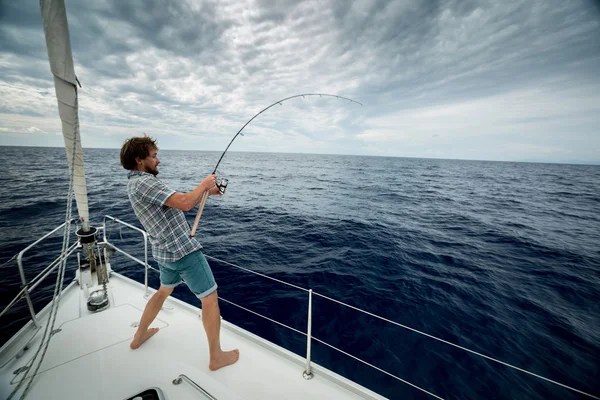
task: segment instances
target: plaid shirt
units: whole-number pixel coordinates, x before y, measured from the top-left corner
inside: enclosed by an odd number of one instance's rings
[[[152,246],[152,253],[157,262],[162,263],[176,261],[190,253],[202,248],[201,244],[195,239],[190,237],[190,228],[183,211],[175,208],[169,207],[164,205],[168,198],[177,191],[170,189],[153,175],[149,173],[131,170],[128,174],[128,183],[127,187],[128,195],[134,211],[147,233]]]

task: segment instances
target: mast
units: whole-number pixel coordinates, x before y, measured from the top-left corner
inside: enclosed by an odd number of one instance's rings
[[[62,123],[62,130],[70,173],[73,173],[75,198],[79,217],[85,231],[89,231],[89,218],[88,203],[81,142],[79,127],[77,87],[77,80],[74,70],[66,12],[64,0],[40,0],[40,6],[51,71],[53,73],[59,112]],[[71,171],[73,158],[75,156],[74,167]]]

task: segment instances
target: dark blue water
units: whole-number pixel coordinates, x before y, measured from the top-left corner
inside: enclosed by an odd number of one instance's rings
[[[218,172],[230,180],[226,197],[209,199],[198,232],[207,254],[306,288],[585,391],[600,397],[600,167],[596,166],[292,154],[228,153]],[[583,398],[572,392],[318,297],[313,300],[313,336],[447,399],[560,399]],[[0,147],[0,158],[4,164],[0,195],[0,262],[4,263],[28,244],[64,221],[68,172],[63,149]],[[238,270],[224,263],[210,262],[218,282],[220,296],[302,331],[306,331],[307,293]],[[85,158],[92,223],[101,224],[106,213],[139,226],[125,193],[126,175],[118,162],[118,150],[87,149]],[[312,359],[390,398],[428,398],[425,394],[314,341]],[[213,152],[161,151],[160,179],[179,191],[190,191],[213,168],[220,154]],[[222,302],[221,307],[224,318],[305,356],[305,337]],[[57,256],[60,251],[60,235],[25,259],[29,280],[46,265],[44,255]],[[7,304],[20,289],[16,265],[13,261],[0,269],[3,286],[0,308]],[[0,322],[2,343],[28,320],[24,302]],[[111,240],[142,258],[138,234],[109,225]],[[117,271],[142,282],[142,267],[116,254],[112,264]],[[49,300],[55,276],[48,278],[47,289],[34,292],[37,311]],[[184,286],[176,289],[175,296],[200,305]],[[158,286],[158,276],[150,274],[150,285]],[[192,224],[195,210],[187,215]]]

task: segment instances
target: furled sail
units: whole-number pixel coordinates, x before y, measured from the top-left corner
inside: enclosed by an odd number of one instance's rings
[[[41,11],[51,71],[54,76],[55,88],[67,156],[70,173],[73,173],[75,198],[80,219],[83,222],[89,222],[89,216],[87,194],[80,134],[79,130],[77,84],[73,63],[65,5],[63,0],[40,0]],[[74,165],[72,162],[75,156]]]

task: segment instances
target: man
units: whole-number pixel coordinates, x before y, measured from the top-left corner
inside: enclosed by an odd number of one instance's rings
[[[147,303],[138,328],[130,347],[135,350],[158,331],[158,328],[148,328],[161,309],[164,302],[178,284],[184,281],[202,303],[202,320],[208,340],[210,355],[209,369],[213,371],[236,362],[239,358],[239,350],[222,351],[220,344],[220,312],[218,304],[217,286],[211,270],[201,250],[202,246],[198,241],[190,236],[190,228],[184,213],[197,206],[206,190],[211,195],[219,194],[215,175],[209,175],[190,193],[180,193],[170,189],[157,178],[160,161],[157,155],[158,149],[156,142],[148,136],[131,138],[124,143],[120,155],[121,165],[129,171],[127,192],[135,213],[147,232],[152,246],[153,255],[160,267],[160,288]]]

